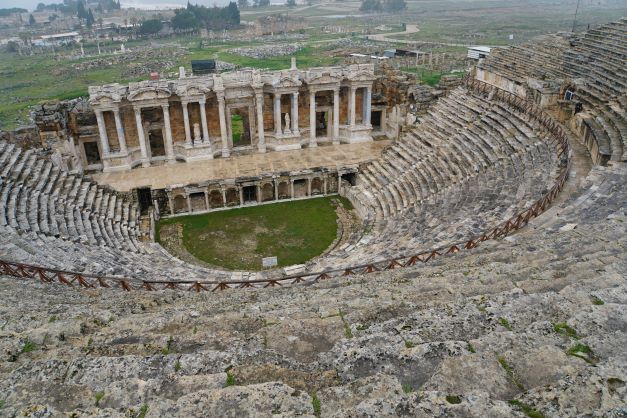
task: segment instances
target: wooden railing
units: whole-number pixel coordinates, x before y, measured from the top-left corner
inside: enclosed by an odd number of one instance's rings
[[[48,283],[54,282],[86,288],[115,288],[127,291],[136,290],[185,290],[197,292],[223,290],[235,288],[264,288],[305,283],[314,283],[336,277],[367,274],[374,272],[414,266],[420,263],[426,263],[434,259],[475,248],[485,241],[502,238],[522,228],[532,219],[544,212],[557,197],[567,179],[571,163],[570,146],[567,135],[560,125],[537,106],[513,94],[483,82],[468,77],[463,80],[467,88],[479,93],[492,95],[492,99],[500,100],[532,117],[544,126],[549,132],[558,149],[558,157],[561,161],[560,172],[556,182],[544,196],[519,213],[488,231],[478,236],[450,245],[429,250],[361,264],[314,272],[309,272],[288,276],[243,281],[231,280],[183,281],[159,280],[146,280],[79,273],[8,261],[0,259],[0,274],[21,278],[33,278]]]

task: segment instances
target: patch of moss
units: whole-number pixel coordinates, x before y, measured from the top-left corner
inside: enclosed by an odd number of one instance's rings
[[[553,323],[553,328],[556,333],[568,336],[568,337],[577,339],[579,338],[575,329],[570,326],[566,323]]]
[[[529,405],[522,402],[514,399],[515,400],[509,400],[508,402],[510,405],[515,406],[522,410],[528,417],[533,418],[545,418],[545,416],[540,412],[533,408]]]
[[[231,373],[227,372],[226,386],[234,386],[236,385],[236,381],[234,376]]]
[[[95,402],[95,406],[98,407],[99,405],[100,400],[104,397],[105,393],[103,392],[98,392],[94,394]]]
[[[605,302],[601,299],[599,297],[592,295],[594,296],[591,296],[592,301],[593,305],[604,305]]]
[[[29,340],[27,340],[24,345],[20,351],[20,354],[28,353],[35,350],[37,347],[37,345],[33,342]]]
[[[589,346],[579,343],[566,351],[566,355],[574,356],[582,359],[588,363],[593,365],[596,361],[596,358],[593,352]]]
[[[312,402],[312,406],[314,411],[314,415],[319,418],[321,415],[321,402],[316,393],[311,394]]]
[[[461,400],[459,396],[455,395],[447,395],[446,398],[447,402],[451,404],[460,404],[461,402]]]
[[[469,342],[467,344],[468,351],[472,353],[476,353],[476,350],[473,345]]]
[[[138,413],[137,418],[145,418],[149,408],[147,404],[143,404]]]
[[[513,369],[507,362],[503,356],[498,356],[497,359],[502,368],[504,369],[509,377],[512,381],[519,389],[524,390],[525,390],[524,386],[519,382],[514,373]]]
[[[409,384],[403,384],[402,386],[403,392],[407,394],[413,392],[413,387]]]
[[[499,316],[498,320],[500,324],[508,330],[511,331],[512,329],[512,328],[508,320],[504,318],[500,317]]]

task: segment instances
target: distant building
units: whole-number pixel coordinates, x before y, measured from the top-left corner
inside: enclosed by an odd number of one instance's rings
[[[57,46],[66,45],[71,43],[80,41],[82,38],[78,32],[67,32],[63,33],[48,35],[41,35],[40,37],[33,39],[33,44],[40,46]]]
[[[490,53],[491,48],[486,46],[470,46],[472,47],[468,47],[468,51],[467,58],[472,59],[479,59],[486,58]]]

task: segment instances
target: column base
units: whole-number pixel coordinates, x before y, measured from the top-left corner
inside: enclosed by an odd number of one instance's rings
[[[318,146],[317,142],[315,141],[310,141],[309,144],[309,148],[314,148]]]
[[[261,153],[266,153],[266,148],[265,143],[264,145],[258,146],[258,152]]]
[[[151,166],[150,161],[143,160],[141,163],[141,165],[143,168],[147,168]]]
[[[223,148],[222,151],[222,157],[224,158],[228,158],[230,155],[230,150],[227,148]]]

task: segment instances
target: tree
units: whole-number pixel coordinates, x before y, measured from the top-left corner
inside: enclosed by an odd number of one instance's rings
[[[88,18],[88,13],[85,7],[85,3],[84,0],[78,0],[76,8],[76,12],[79,19],[83,19],[87,20]]]
[[[200,21],[196,17],[194,13],[186,9],[176,9],[175,14],[172,18],[171,21],[172,28],[176,31],[183,31],[196,29],[200,27]]]
[[[91,28],[95,22],[95,20],[91,9],[88,10],[86,21],[86,26],[89,28]]]
[[[42,12],[46,7],[46,5],[45,4],[40,2],[41,3],[38,3],[36,8],[35,11],[40,12]]]
[[[296,5],[296,0],[287,0],[286,6],[287,5],[289,7],[295,7]]]
[[[31,13],[29,16],[29,25],[32,26],[36,24],[36,21],[33,15]]]
[[[102,14],[104,11],[102,5],[99,3],[96,8],[96,12],[100,14]]]
[[[238,0],[238,5],[239,9],[242,9],[250,7],[248,6],[250,5],[248,0]]]
[[[385,0],[384,5],[384,10],[387,12],[393,13],[400,12],[406,9],[407,7],[405,0]]]
[[[259,6],[261,7],[265,7],[270,5],[270,0],[259,0]]]
[[[367,12],[377,12],[382,10],[382,8],[381,4],[379,0],[362,0],[362,5],[361,3],[360,11]]]
[[[97,20],[98,25],[101,30],[103,29],[103,21],[102,17],[99,17]]]
[[[155,19],[150,19],[143,22],[142,23],[140,29],[140,33],[144,35],[150,35],[158,33],[161,30],[163,26],[161,20]]]

